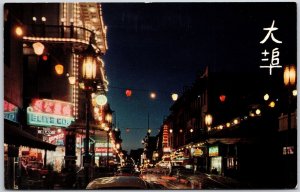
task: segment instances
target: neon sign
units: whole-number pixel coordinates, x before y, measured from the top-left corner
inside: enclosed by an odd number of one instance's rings
[[[4,119],[6,119],[10,121],[17,122],[18,122],[17,117],[18,111],[18,107],[4,100]]]
[[[219,155],[219,151],[218,146],[211,146],[213,147],[209,147],[209,156],[218,156]]]
[[[33,99],[32,104],[27,109],[27,121],[29,125],[44,126],[53,126],[66,127],[70,126],[73,121],[74,121],[74,117],[72,116],[73,112],[73,105],[70,103],[65,102],[56,100],[40,99]]]
[[[168,133],[169,135],[168,131],[168,127],[169,126],[165,125],[163,127],[163,137],[162,142],[164,145],[165,143],[167,147],[168,145]]]

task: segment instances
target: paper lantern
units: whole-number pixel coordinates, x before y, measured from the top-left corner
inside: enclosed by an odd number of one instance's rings
[[[150,98],[153,99],[157,98],[156,97],[156,93],[152,92],[150,94]]]
[[[48,60],[48,56],[47,55],[43,55],[42,58],[45,62],[46,61]]]
[[[224,95],[220,95],[219,99],[220,99],[221,102],[224,102],[226,98],[226,96]]]
[[[17,28],[16,26],[15,32],[17,36],[22,36],[23,34],[23,32],[22,28],[18,26]]]
[[[38,42],[37,42],[32,45],[34,50],[34,53],[37,55],[42,55],[45,47],[44,46],[42,43]]]
[[[97,95],[95,99],[97,104],[101,106],[104,106],[107,102],[107,97],[104,95],[98,95],[98,97]]]
[[[63,65],[59,64],[58,64],[55,66],[55,70],[58,75],[62,75],[64,71],[64,69]]]
[[[174,93],[171,95],[173,101],[176,101],[178,98],[178,94]]]
[[[132,90],[128,89],[125,91],[126,96],[129,97],[132,95]]]

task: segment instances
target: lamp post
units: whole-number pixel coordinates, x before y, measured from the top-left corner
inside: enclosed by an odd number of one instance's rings
[[[85,106],[86,104],[86,112],[85,110],[86,116],[86,125],[85,136],[84,151],[84,155],[83,160],[84,164],[85,180],[85,184],[87,185],[89,181],[89,169],[91,161],[91,157],[89,153],[89,134],[90,128],[89,124],[90,118],[90,94],[92,91],[93,93],[96,76],[96,68],[97,70],[96,61],[96,54],[92,46],[92,37],[90,37],[90,42],[87,48],[82,54],[84,58],[83,60],[82,67],[82,78],[84,86],[82,87],[85,92],[86,101]]]
[[[109,125],[105,127],[105,131],[107,132],[107,154],[106,161],[106,165],[109,169],[109,136],[110,136],[109,134],[111,129],[112,117],[112,111],[109,110],[106,115],[105,118],[105,119],[108,124]]]
[[[295,85],[296,81],[296,69],[294,65],[286,65],[284,69],[284,85],[287,87],[288,91],[288,109],[287,113],[288,119],[287,126],[288,130],[287,135],[287,146],[289,145],[289,141],[288,140],[290,132],[291,126],[291,101],[292,93],[291,91],[293,86]]]
[[[296,162],[296,158],[293,162],[293,158],[289,158],[290,154],[291,155],[290,150],[291,140],[290,142],[291,137],[291,110],[292,88],[295,86],[296,82],[296,69],[295,65],[288,65],[284,67],[284,84],[287,88],[288,92],[288,97],[287,120],[287,125],[286,144],[284,150],[286,156],[285,160],[286,165],[285,170],[285,182],[287,187],[289,187],[294,181],[293,177],[297,177],[292,175],[293,171],[293,169],[297,166],[293,163]]]
[[[212,124],[213,118],[211,114],[207,113],[205,116],[205,124],[207,129],[206,132],[207,134],[208,132]],[[207,146],[206,159],[206,172],[208,172],[208,149],[209,151],[208,147],[210,146]],[[206,133],[206,137],[207,135]]]

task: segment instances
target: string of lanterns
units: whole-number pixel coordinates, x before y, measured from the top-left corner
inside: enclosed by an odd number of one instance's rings
[[[142,89],[136,89],[126,88],[118,87],[110,86],[110,88],[115,89],[125,90],[124,91],[124,92],[126,96],[127,98],[128,96],[128,98],[133,96],[133,91],[136,91],[149,92],[149,96],[151,99],[155,99],[157,98],[157,94],[158,92],[163,93],[167,93],[164,91],[154,91]],[[177,100],[179,96],[178,94],[173,92],[173,93],[170,94],[173,101],[176,101]]]

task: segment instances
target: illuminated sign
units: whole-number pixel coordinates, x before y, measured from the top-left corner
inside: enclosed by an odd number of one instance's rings
[[[107,148],[103,147],[95,147],[95,153],[107,153]],[[111,148],[109,148],[109,152],[111,152],[112,154],[113,150],[112,148]]]
[[[286,146],[288,147],[283,147],[283,155],[290,155],[294,154],[294,146]]]
[[[4,100],[4,119],[6,119],[10,121],[17,122],[18,122],[17,116],[18,112],[18,107]]]
[[[168,145],[168,133],[169,135],[168,131],[168,127],[169,126],[165,125],[163,127],[163,133],[162,144],[164,144]]]
[[[202,149],[195,149],[193,153],[193,156],[202,156],[204,154]]]
[[[64,145],[64,138],[65,134],[63,132],[56,135],[52,136],[50,136],[48,138],[48,142],[55,145]]]
[[[27,109],[27,121],[29,125],[44,126],[51,126],[68,127],[74,121],[74,117],[72,116],[73,112],[73,105],[70,103],[65,102],[56,100],[40,99],[33,99],[32,104]]]
[[[164,147],[163,150],[163,152],[171,152],[171,148],[169,147]]]
[[[103,147],[107,147],[107,143],[104,142],[100,143],[102,142],[99,143],[98,141],[96,144],[95,142],[95,147],[99,147],[99,148]],[[112,143],[109,143],[109,147],[112,147]]]
[[[218,146],[211,146],[213,147],[209,147],[209,156],[218,156],[219,154]]]

